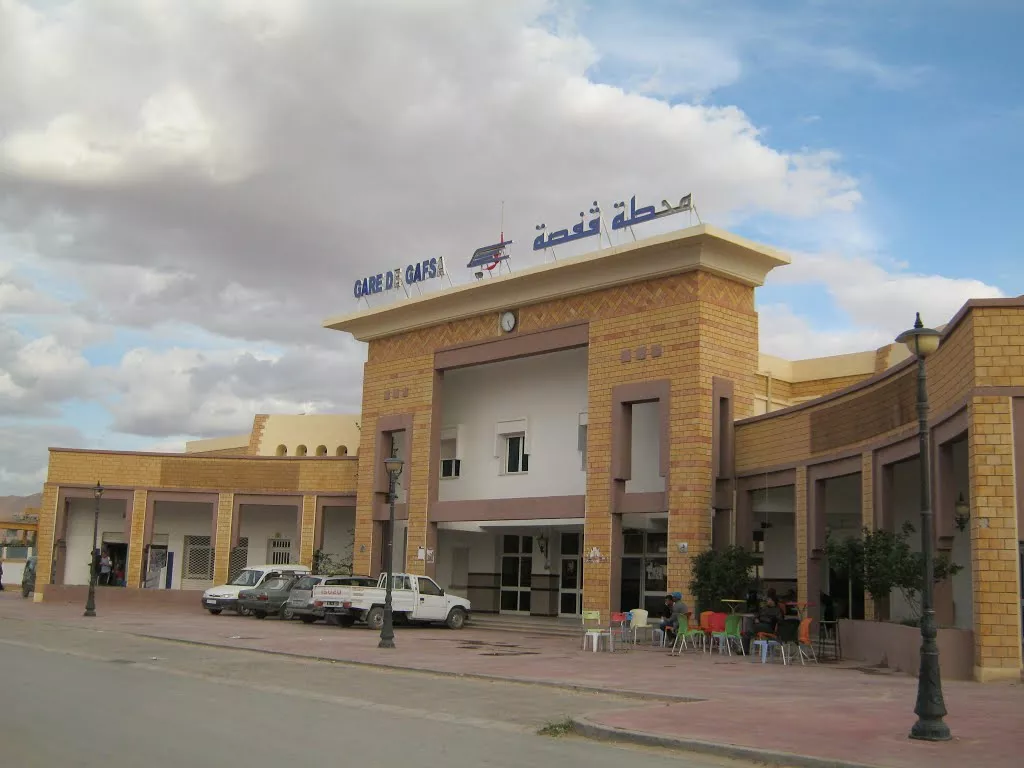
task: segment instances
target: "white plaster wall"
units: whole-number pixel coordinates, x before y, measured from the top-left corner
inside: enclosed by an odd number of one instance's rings
[[[64,581],[65,585],[85,585],[89,583],[90,567],[90,555],[92,548],[94,509],[94,502],[90,499],[71,499],[69,503]],[[126,502],[119,500],[102,500],[100,510],[98,532],[98,547],[104,531],[123,531]]]
[[[446,372],[442,387],[442,428],[463,426],[461,434],[465,444],[457,447],[461,463],[461,478],[439,480],[439,497],[441,501],[576,495],[585,494],[586,478],[578,448],[579,414],[587,411],[587,350],[579,349]],[[495,432],[497,421],[528,419],[529,473],[501,475],[503,456],[495,457]]]
[[[299,533],[297,527],[298,506],[242,504],[241,509],[241,520],[239,530],[239,537],[249,537],[246,566],[267,564],[267,548],[268,540],[275,537],[279,533],[282,538],[289,538],[291,542],[291,562],[297,562],[299,550]]]
[[[182,575],[184,568],[184,536],[212,536],[214,508],[212,504],[187,502],[157,502],[153,504],[154,516],[153,525],[154,543],[158,542],[161,535],[165,535],[169,554],[173,553],[172,589],[204,589],[212,585],[209,580],[183,580]],[[160,588],[164,588],[165,582],[162,578]]]
[[[627,493],[638,492],[663,492],[665,488],[665,478],[659,475],[660,449],[660,426],[659,403],[651,402],[632,405],[631,456],[631,479],[626,482],[625,489]]]
[[[497,540],[495,534],[447,530],[438,530],[438,549],[435,567],[435,579],[440,586],[447,590],[452,582],[452,569],[453,551],[458,548],[469,548],[469,573],[497,573],[499,569],[497,550]]]
[[[360,433],[356,425],[360,417],[356,415],[327,414],[292,415],[272,414],[265,423],[259,448],[259,454],[265,456],[275,456],[277,447],[282,444],[286,446],[288,456],[295,456],[298,445],[303,444],[307,446],[308,456],[315,456],[317,446],[322,444],[327,447],[329,456],[335,456],[337,447],[342,444],[348,448],[348,455],[356,456],[358,452]]]
[[[330,506],[324,508],[322,550],[336,558],[344,558],[351,559],[354,541],[355,509],[350,507],[338,507]]]

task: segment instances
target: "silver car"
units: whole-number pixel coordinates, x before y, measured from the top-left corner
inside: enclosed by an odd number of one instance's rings
[[[315,586],[322,584],[328,586],[354,584],[354,580],[359,581],[361,577],[344,576],[304,575],[294,586],[289,594],[287,608],[293,616],[308,624],[325,618],[324,608],[313,606],[312,591]]]

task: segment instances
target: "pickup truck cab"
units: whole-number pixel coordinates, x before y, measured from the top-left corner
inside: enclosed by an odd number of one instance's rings
[[[392,594],[393,619],[397,623],[443,623],[452,629],[462,629],[470,614],[470,600],[447,593],[428,577],[402,573],[393,575]],[[350,626],[358,621],[366,623],[369,628],[379,630],[383,624],[387,575],[382,573],[375,586],[319,585],[313,588],[314,605],[322,605],[326,615],[335,615],[342,626]]]
[[[284,576],[289,577],[310,574],[310,568],[297,564],[267,564],[245,567],[230,584],[215,586],[205,590],[202,596],[202,604],[212,615],[218,615],[226,609],[242,614],[246,613],[239,604],[239,594],[242,590],[255,589],[271,578]]]

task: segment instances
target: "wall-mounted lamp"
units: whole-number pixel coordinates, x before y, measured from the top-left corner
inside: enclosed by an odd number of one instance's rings
[[[969,504],[965,499],[961,491],[954,507],[954,522],[958,530],[962,532],[966,530],[970,520],[970,508]]]
[[[538,550],[544,558],[544,566],[546,569],[550,569],[549,547],[549,539],[547,535],[541,534],[537,539]]]

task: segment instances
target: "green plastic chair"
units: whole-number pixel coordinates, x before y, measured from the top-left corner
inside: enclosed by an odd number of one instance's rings
[[[731,656],[731,645],[735,642],[741,653],[745,656],[741,632],[742,628],[743,617],[739,615],[733,615],[727,616],[725,632],[726,646]]]
[[[703,628],[687,626],[685,630],[681,626],[677,632],[674,644],[673,643],[672,653],[681,653],[682,649],[689,648],[689,643],[691,640],[695,651],[699,643],[703,650],[706,638]],[[687,613],[685,618],[688,622],[691,614]]]

